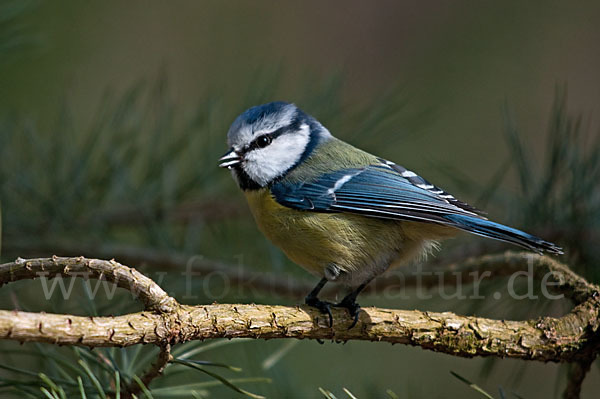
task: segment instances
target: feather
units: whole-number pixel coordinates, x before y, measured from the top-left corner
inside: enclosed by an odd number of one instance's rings
[[[459,229],[483,236],[513,243],[537,252],[546,251],[553,253],[562,253],[560,248],[533,235],[487,220],[481,213],[471,206],[461,201],[412,172],[391,162],[378,159],[381,163],[355,168],[349,168],[323,174],[316,178],[301,182],[278,181],[271,188],[272,195],[279,204],[293,209],[332,213],[339,212],[351,213],[381,219],[404,220],[438,224]]]
[[[350,212],[374,217],[437,222],[442,224],[441,216],[448,214],[460,214],[481,217],[469,208],[460,207],[448,199],[442,197],[429,189],[421,188],[398,171],[390,168],[382,168],[378,165],[370,165],[362,168],[352,168],[324,174],[318,178],[309,181],[292,183],[282,181],[273,185],[271,190],[276,200],[281,204],[292,208],[325,212]]]

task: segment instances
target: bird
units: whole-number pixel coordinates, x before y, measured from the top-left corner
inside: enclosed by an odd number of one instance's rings
[[[292,261],[321,279],[305,299],[305,303],[328,315],[330,328],[333,322],[331,307],[346,308],[352,318],[351,329],[359,321],[360,306],[356,300],[359,293],[376,277],[388,270],[424,257],[438,247],[439,241],[452,237],[461,231],[511,243],[539,253],[562,254],[562,249],[554,244],[520,230],[488,220],[482,212],[462,201],[403,166],[366,152],[336,138],[316,119],[292,103],[278,101],[250,107],[233,121],[227,134],[228,151],[219,159],[220,167],[227,168],[243,192],[259,230]],[[328,282],[343,284],[350,291],[338,304],[319,299],[318,294]]]

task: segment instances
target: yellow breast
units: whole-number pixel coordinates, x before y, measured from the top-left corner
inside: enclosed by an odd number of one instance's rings
[[[244,192],[259,228],[267,238],[283,250],[291,260],[314,274],[323,276],[323,269],[333,263],[343,271],[351,272],[385,263],[386,267],[404,251],[408,250],[402,223],[398,221],[371,218],[345,213],[322,213],[296,210],[282,206],[274,200],[268,189]]]

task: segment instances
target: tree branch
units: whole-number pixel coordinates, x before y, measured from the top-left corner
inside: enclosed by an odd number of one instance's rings
[[[549,271],[561,288],[569,291],[578,304],[572,311],[560,318],[547,317],[526,321],[507,321],[456,315],[449,312],[445,313],[367,308],[362,312],[358,326],[348,331],[351,321],[344,309],[334,309],[334,327],[329,329],[326,318],[316,310],[308,306],[294,307],[259,305],[210,305],[190,306],[180,305],[148,279],[131,269],[112,261],[91,260],[83,258],[57,258],[20,260],[0,266],[0,283],[33,277],[40,272],[73,276],[75,271],[92,271],[92,277],[101,275],[127,289],[133,283],[150,310],[116,317],[91,317],[11,311],[0,311],[0,337],[25,342],[31,341],[90,346],[127,346],[141,343],[172,344],[199,339],[247,337],[254,338],[282,338],[381,341],[419,346],[425,349],[466,357],[479,356],[494,356],[560,362],[589,359],[589,345],[598,335],[600,306],[597,286],[591,285],[551,258],[532,255],[537,269]],[[483,263],[497,262],[496,257],[484,257]],[[505,255],[506,260],[516,259],[516,255]]]
[[[483,356],[494,356],[558,362],[580,360],[587,354],[584,350],[590,338],[590,332],[579,323],[592,324],[598,316],[598,311],[586,307],[559,319],[550,318],[534,321],[502,321],[445,313],[366,308],[360,318],[360,325],[348,331],[351,321],[344,310],[334,310],[334,327],[329,329],[327,321],[317,310],[306,306],[294,307],[259,305],[224,305],[214,304],[203,306],[180,306],[175,312],[164,314],[144,312],[112,317],[89,317],[9,311],[0,311],[0,337],[23,342],[45,342],[63,345],[108,346],[128,346],[141,343],[161,344],[166,342],[174,344],[191,340],[221,338],[282,338],[381,341],[411,345],[464,357]]]
[[[218,304],[192,306],[182,305],[163,291],[155,282],[133,269],[116,262],[79,257],[75,258],[56,257],[25,260],[20,258],[13,262],[0,265],[0,286],[16,280],[59,276],[103,279],[131,291],[144,303],[146,311],[117,316],[93,317],[0,310],[0,338],[26,342],[44,342],[63,345],[80,345],[92,347],[122,347],[145,343],[155,344],[161,348],[158,358],[141,380],[146,385],[160,374],[170,359],[170,345],[188,341],[222,338],[284,339],[288,338],[345,341],[351,340],[380,341],[410,345],[462,357],[487,356],[506,357],[530,360],[573,363],[565,397],[574,398],[578,396],[584,378],[600,347],[600,288],[588,282],[552,258],[526,253],[507,253],[499,255],[484,256],[446,267],[444,276],[460,276],[486,270],[494,276],[508,275],[521,270],[532,270],[533,277],[546,279],[553,284],[555,289],[573,300],[575,306],[570,312],[560,318],[546,317],[524,321],[510,321],[458,315],[450,312],[434,312],[365,308],[356,327],[348,329],[352,322],[344,309],[333,309],[334,327],[328,327],[328,319],[317,310],[307,306],[294,307],[262,305]],[[139,385],[131,385],[126,388],[126,396],[138,393]],[[425,279],[417,283],[427,284]]]

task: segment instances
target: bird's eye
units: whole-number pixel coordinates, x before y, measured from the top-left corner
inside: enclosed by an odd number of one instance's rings
[[[257,139],[256,143],[259,148],[264,148],[269,145],[272,141],[272,138],[268,135],[263,135]]]

